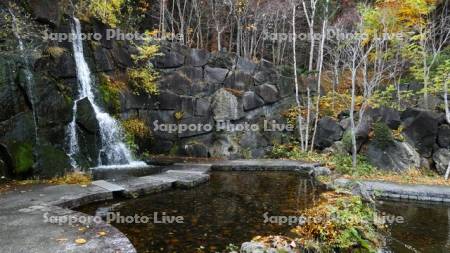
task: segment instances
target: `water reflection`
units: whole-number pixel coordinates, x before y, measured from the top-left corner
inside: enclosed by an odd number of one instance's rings
[[[404,223],[400,224],[393,224],[389,226],[391,235],[388,239],[388,245],[390,252],[401,253],[417,252],[430,253],[450,252],[450,206],[446,205],[424,203],[406,202],[383,202],[377,207],[381,212],[385,212],[390,215],[404,216]]]
[[[222,251],[230,243],[239,245],[243,242],[251,240],[256,235],[288,234],[293,226],[264,223],[264,215],[267,211],[268,216],[282,216],[299,215],[301,210],[313,206],[320,192],[312,181],[293,173],[279,172],[214,172],[209,183],[190,190],[176,190],[124,202],[117,210],[123,215],[150,215],[156,212],[183,216],[185,221],[183,224],[114,224],[118,228],[128,236],[139,252],[195,252],[199,248],[205,248],[204,252]],[[82,208],[84,212],[94,213],[99,205]]]

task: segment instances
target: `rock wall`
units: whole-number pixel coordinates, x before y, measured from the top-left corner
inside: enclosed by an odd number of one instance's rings
[[[138,118],[143,120],[152,131],[156,120],[161,124],[209,124],[215,127],[218,122],[225,120],[233,124],[258,124],[262,130],[265,120],[274,120],[278,123],[286,123],[281,113],[292,105],[293,81],[281,76],[269,62],[263,61],[257,63],[225,53],[211,53],[204,50],[192,49],[177,45],[163,44],[162,55],[152,62],[161,74],[158,96],[136,95],[126,89],[120,93],[120,110],[114,114],[123,119]],[[6,41],[0,41],[0,46],[8,56],[0,58],[0,160],[0,176],[26,176],[49,177],[62,174],[71,169],[67,152],[67,128],[73,117],[72,110],[78,88],[72,44],[68,40],[58,41],[33,40],[35,51],[26,55],[29,59],[28,67],[24,60],[24,55],[18,54],[18,41],[12,36]],[[154,153],[203,157],[262,157],[274,142],[280,141],[283,137],[283,132],[247,131],[217,131],[213,128],[199,131],[188,131],[173,133],[154,131],[152,140],[145,139],[139,142],[140,150]],[[98,102],[104,108],[111,109],[99,92],[101,76],[107,75],[115,79],[125,77],[122,81],[126,82],[126,71],[135,64],[130,56],[137,53],[136,48],[124,41],[106,40],[106,25],[94,20],[82,22],[82,32],[87,34],[94,33],[102,34],[102,40],[84,40],[84,53],[94,78]],[[81,151],[78,159],[83,169],[97,165],[99,150],[100,135],[90,102],[81,100],[77,103],[78,111],[76,121]],[[37,38],[47,25],[48,33],[69,34],[71,19],[69,9],[62,6],[62,2],[51,0],[34,0],[28,2],[25,7],[33,16],[33,25],[42,26]],[[32,93],[28,90],[24,71],[27,67],[32,71],[34,81]],[[7,5],[0,4],[0,8],[7,10]],[[36,115],[36,128],[33,115]],[[24,41],[28,47],[30,41]]]
[[[202,157],[213,157],[234,158],[251,157],[256,158],[263,157],[275,142],[279,142],[288,131],[269,132],[264,130],[264,122],[269,122],[273,120],[281,125],[287,122],[280,114],[292,106],[294,90],[293,80],[280,75],[270,62],[264,61],[257,63],[225,53],[213,53],[200,49],[192,49],[178,45],[164,45],[162,49],[163,55],[153,60],[153,64],[161,74],[159,84],[160,94],[152,97],[144,96],[137,96],[131,93],[127,93],[122,96],[122,118],[139,118],[145,121],[152,130],[154,144],[150,148],[153,153]],[[163,124],[183,126],[190,126],[199,124],[213,126],[212,130],[200,128],[193,130],[169,132],[161,129]],[[233,125],[259,125],[259,131],[233,131],[221,129],[221,121]]]

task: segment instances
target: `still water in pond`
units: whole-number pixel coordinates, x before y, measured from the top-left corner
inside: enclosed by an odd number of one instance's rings
[[[319,191],[314,185],[312,181],[294,173],[278,172],[213,172],[209,183],[187,190],[175,190],[152,195],[142,198],[124,201],[114,212],[118,212],[122,215],[128,215],[153,216],[154,212],[171,216],[180,216],[184,217],[184,223],[162,224],[149,223],[145,224],[112,224],[129,237],[138,252],[196,252],[200,248],[204,248],[204,252],[221,252],[230,244],[238,245],[258,235],[274,235],[279,234],[288,235],[293,225],[277,225],[263,222],[266,211],[268,216],[283,216],[300,215],[303,209],[313,206],[318,199]],[[94,215],[96,208],[109,205],[104,203],[100,205],[95,205],[84,207],[79,210]]]
[[[429,204],[410,202],[382,202],[378,207],[378,211],[383,212],[390,216],[394,215],[403,217],[404,223],[395,223],[389,226],[391,236],[387,237],[387,242],[390,252],[401,253],[419,252],[426,253],[446,253],[450,252],[450,206],[434,204]]]

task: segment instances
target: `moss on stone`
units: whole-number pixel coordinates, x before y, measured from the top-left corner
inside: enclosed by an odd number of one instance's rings
[[[23,142],[13,143],[11,150],[14,164],[14,172],[17,174],[22,174],[26,173],[30,171],[32,167],[34,162],[33,155],[33,148],[31,143]]]
[[[42,178],[51,178],[61,176],[63,176],[70,167],[69,159],[66,153],[62,150],[49,145],[39,146],[37,152],[39,159],[38,161],[39,175]]]
[[[114,82],[110,77],[104,74],[100,74],[99,79],[99,91],[102,99],[105,104],[108,108],[110,112],[114,114],[120,112],[121,105],[120,100],[120,93],[123,87],[122,83],[118,82]]]

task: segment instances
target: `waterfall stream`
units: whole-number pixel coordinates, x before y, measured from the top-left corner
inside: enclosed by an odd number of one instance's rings
[[[31,105],[32,114],[33,114],[34,127],[35,143],[39,145],[38,124],[38,119],[36,109],[36,103],[34,93],[35,95],[35,82],[33,74],[30,68],[31,64],[29,59],[25,51],[25,47],[18,28],[17,23],[16,17],[9,8],[9,13],[11,14],[12,18],[13,32],[18,41],[19,50],[21,54],[21,58],[23,61],[23,69],[25,77],[25,91]]]
[[[133,160],[132,153],[123,141],[124,136],[123,131],[117,121],[107,113],[102,110],[96,103],[92,85],[91,73],[88,65],[84,57],[83,46],[80,21],[74,17],[74,21],[71,27],[73,48],[78,84],[78,95],[73,106],[73,118],[69,126],[68,132],[69,140],[69,155],[73,167],[76,168],[78,167],[74,156],[79,153],[80,149],[78,141],[76,120],[77,112],[77,102],[84,98],[88,98],[94,110],[96,118],[99,124],[101,140],[101,148],[98,157],[98,166],[111,165],[142,165],[144,164]]]

